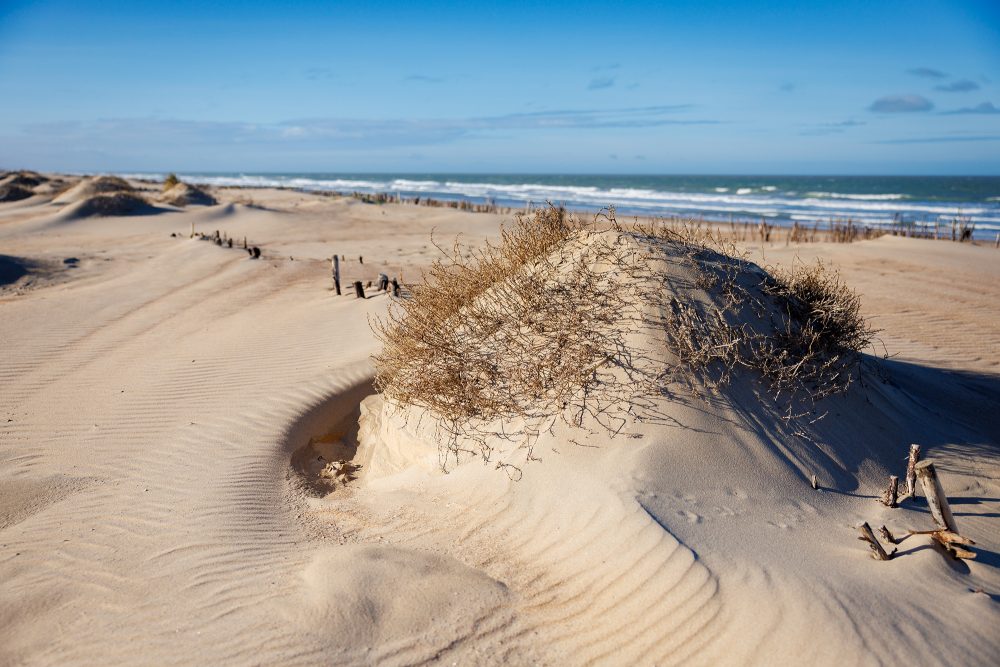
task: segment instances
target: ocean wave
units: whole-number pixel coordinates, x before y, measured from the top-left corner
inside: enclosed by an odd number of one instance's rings
[[[806,197],[821,198],[829,198],[868,201],[898,200],[910,198],[904,194],[889,193],[883,194],[858,194],[827,192],[820,191],[818,192],[810,192],[806,193]]]
[[[539,205],[547,202],[588,210],[614,205],[625,214],[701,216],[713,219],[754,219],[763,217],[791,222],[824,222],[831,219],[852,220],[859,225],[891,225],[900,214],[908,220],[948,223],[957,216],[977,224],[977,231],[992,229],[1000,219],[1000,196],[976,203],[915,200],[909,195],[899,193],[869,194],[811,191],[801,195],[793,190],[779,191],[776,186],[730,188],[710,186],[695,192],[660,190],[644,187],[549,184],[534,182],[504,183],[396,176],[382,178],[339,176],[236,174],[210,174],[187,173],[178,175],[183,181],[218,186],[281,187],[315,191],[400,193],[405,196],[458,200],[491,200],[506,206]],[[164,174],[119,174],[131,178],[162,179]]]

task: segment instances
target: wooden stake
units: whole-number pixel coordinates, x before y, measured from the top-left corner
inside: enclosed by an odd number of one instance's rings
[[[860,537],[857,539],[867,542],[872,552],[872,557],[878,560],[885,561],[890,560],[895,552],[895,548],[892,553],[886,553],[876,538],[871,528],[866,521],[859,527]]]
[[[888,507],[893,508],[897,507],[898,486],[899,480],[898,476],[893,475],[889,477],[889,485],[882,495],[881,502]]]
[[[395,297],[399,297],[400,293],[400,287],[398,282],[396,278],[394,277],[391,282],[392,286],[392,295]]]
[[[920,457],[920,445],[916,444],[911,444],[909,454],[906,475],[906,497],[909,498],[915,497],[916,485],[916,474],[915,469]]]
[[[941,528],[952,533],[959,534],[945,494],[936,473],[933,461],[925,460],[915,466],[916,474],[920,481],[934,522]]]
[[[818,490],[819,487],[817,477],[814,473],[811,477],[811,485],[814,490]]]
[[[340,274],[339,259],[337,255],[335,254],[332,259],[333,267],[333,273],[334,285],[337,295],[341,296]]]
[[[356,298],[360,298],[362,299],[366,298],[365,294],[364,287],[361,281],[355,281],[354,286],[356,294]]]

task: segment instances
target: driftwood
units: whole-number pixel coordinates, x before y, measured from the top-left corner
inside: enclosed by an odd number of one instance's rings
[[[926,460],[916,464],[916,474],[919,479],[933,519],[940,528],[957,534],[958,530],[932,460]]]
[[[891,544],[897,544],[898,541],[884,524],[879,530],[880,534],[884,540]]]
[[[910,447],[906,475],[905,479],[906,489],[904,496],[898,500],[900,501],[915,497],[916,489],[916,473],[915,469],[920,457],[920,445],[911,443]]]
[[[891,559],[896,552],[895,548],[891,553],[887,553],[876,538],[869,524],[865,522],[859,527],[860,537],[857,539],[867,542],[872,553],[872,557],[877,560],[886,561]]]
[[[939,529],[932,531],[922,531],[922,534],[929,534],[936,541],[954,558],[960,558],[971,559],[976,557],[975,553],[957,546],[957,544],[970,545],[975,544],[972,540],[960,535],[942,486],[936,472],[933,461],[925,460],[915,466],[916,474],[926,497],[932,517]]]
[[[889,483],[881,498],[881,502],[888,507],[893,508],[897,507],[897,501],[899,478],[893,475],[889,477]]]

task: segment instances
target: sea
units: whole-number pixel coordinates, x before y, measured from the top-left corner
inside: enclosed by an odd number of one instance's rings
[[[404,197],[495,204],[501,207],[524,208],[552,204],[591,214],[612,205],[620,216],[679,216],[717,221],[758,222],[762,218],[778,226],[825,224],[834,221],[874,227],[897,225],[926,229],[936,223],[949,226],[954,222],[974,224],[974,237],[992,240],[1000,230],[1000,176],[787,176],[695,175],[603,175],[396,173],[223,173],[191,172],[177,174],[181,179],[192,183],[225,186],[280,187],[311,191],[382,193]],[[120,175],[139,178],[162,178],[165,174],[133,173]]]

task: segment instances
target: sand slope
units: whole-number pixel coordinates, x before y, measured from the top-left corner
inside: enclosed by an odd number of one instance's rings
[[[222,205],[153,216],[60,220],[48,205],[0,208],[0,240],[5,254],[38,261],[80,257],[71,279],[0,299],[0,657],[0,664],[413,664],[428,661],[467,664],[840,664],[849,663],[990,664],[998,655],[1000,468],[996,444],[998,379],[996,255],[988,249],[894,239],[845,246],[772,250],[769,259],[790,262],[794,251],[834,258],[879,314],[887,345],[904,353],[888,366],[894,382],[842,404],[837,450],[818,448],[795,466],[774,434],[761,430],[730,405],[731,421],[710,419],[694,405],[681,415],[699,431],[635,429],[640,438],[546,451],[518,483],[483,465],[464,466],[447,476],[417,466],[360,478],[323,499],[315,496],[290,464],[294,453],[314,438],[350,439],[344,428],[370,391],[372,339],[366,317],[386,307],[384,295],[362,301],[330,294],[328,256],[343,253],[345,279],[374,280],[379,271],[413,278],[430,257],[429,231],[476,240],[495,232],[498,218],[416,207],[381,207],[292,193],[221,192]],[[886,564],[869,560],[852,527],[862,519],[897,530],[927,524],[925,506],[890,511],[873,502],[894,452],[902,459],[908,439],[925,442],[940,465],[961,528],[980,543],[980,560],[952,565],[917,537],[905,545],[906,555]],[[263,259],[187,237],[192,224],[261,246]],[[820,469],[838,489],[814,492],[799,470]],[[366,420],[377,421],[378,400],[366,403]],[[892,417],[875,428],[864,419],[873,413]],[[926,284],[932,300],[906,287]],[[859,430],[868,434],[861,443],[846,444]]]

